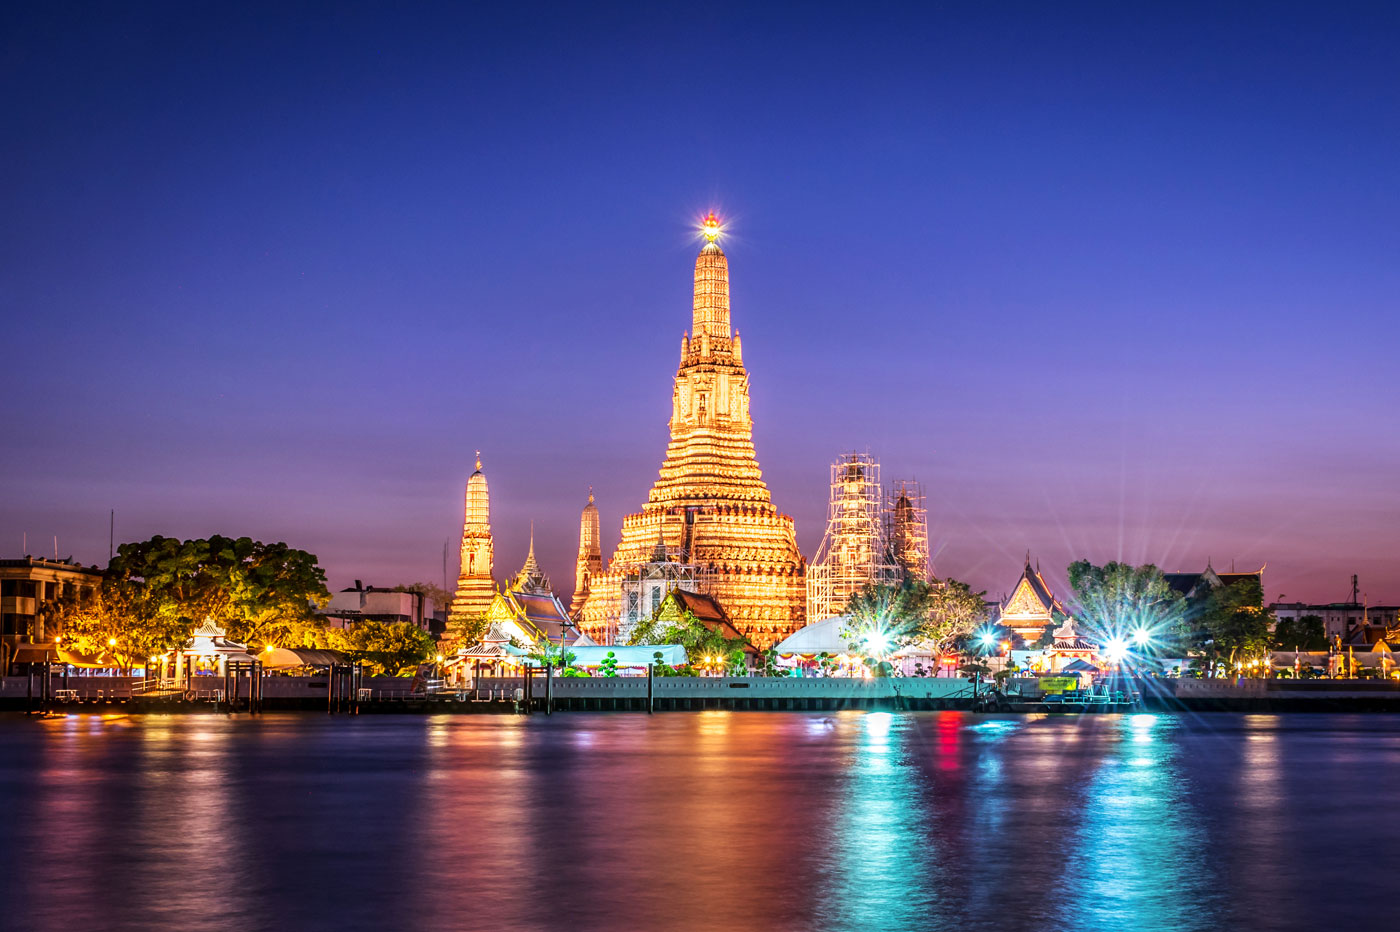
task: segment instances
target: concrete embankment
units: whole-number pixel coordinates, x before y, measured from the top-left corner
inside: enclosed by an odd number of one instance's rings
[[[1400,682],[1375,680],[1207,679],[1179,679],[1141,682],[1145,707],[1162,710],[1247,712],[1256,713],[1313,712],[1400,712]]]
[[[921,710],[997,708],[1025,711],[1122,712],[1127,706],[1089,708],[1046,705],[1012,696],[1009,703],[989,703],[992,694],[982,685],[974,697],[972,687],[963,679],[719,678],[664,677],[556,678],[549,682],[539,675],[530,681],[529,708],[540,711],[547,704],[560,711],[678,711],[716,709],[792,711],[879,710]],[[1132,680],[1146,710],[1163,711],[1278,713],[1285,712],[1400,712],[1400,683],[1354,680],[1205,680]],[[467,689],[441,692],[428,696],[413,693],[410,679],[366,676],[355,690],[331,694],[326,677],[270,676],[262,679],[260,707],[265,711],[392,713],[506,713],[524,710],[526,681],[518,678],[481,679]],[[118,711],[150,713],[216,712],[247,708],[248,680],[242,680],[236,697],[222,693],[222,678],[197,679],[186,692],[142,693],[140,683],[124,677],[74,676],[65,682],[55,675],[50,685],[47,707],[56,711]],[[9,677],[0,682],[0,710],[38,710],[44,703],[40,678]]]

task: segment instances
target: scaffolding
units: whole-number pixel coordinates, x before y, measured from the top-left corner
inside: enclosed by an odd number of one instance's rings
[[[807,618],[809,623],[842,614],[852,594],[871,584],[897,583],[901,574],[899,565],[891,558],[879,464],[869,453],[851,452],[843,455],[832,465],[827,529],[807,573]]]
[[[886,537],[892,559],[905,576],[927,581],[931,574],[926,501],[923,485],[912,478],[891,482],[886,501]]]

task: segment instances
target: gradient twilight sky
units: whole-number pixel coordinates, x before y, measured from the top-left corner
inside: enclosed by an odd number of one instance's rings
[[[283,541],[318,553],[334,586],[441,580],[444,541],[455,578],[463,485],[479,447],[491,486],[498,577],[520,567],[533,519],[539,558],[568,598],[580,507],[595,486],[609,555],[624,515],[642,504],[663,456],[680,335],[689,325],[696,218],[711,206],[729,221],[733,309],[751,376],[756,447],[776,505],[795,517],[800,548],[811,557],[824,527],[829,462],[843,449],[870,449],[890,477],[916,476],[927,485],[937,568],[999,596],[1012,587],[1028,548],[1060,590],[1070,559],[1153,561],[1168,570],[1267,566],[1269,598],[1342,600],[1354,571],[1372,602],[1400,603],[1400,322],[1400,4],[1278,3],[641,4],[607,11],[531,4],[7,4],[0,12],[3,202],[0,301],[6,323],[0,485],[0,556],[53,553],[106,564],[109,507],[121,540],[220,533]]]

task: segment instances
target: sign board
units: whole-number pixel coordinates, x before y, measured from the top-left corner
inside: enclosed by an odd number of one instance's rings
[[[1079,689],[1079,678],[1074,676],[1048,676],[1039,678],[1039,687],[1043,693],[1058,693]]]

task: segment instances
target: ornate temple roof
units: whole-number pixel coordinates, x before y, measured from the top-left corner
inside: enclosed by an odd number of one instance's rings
[[[1231,586],[1246,580],[1256,580],[1262,585],[1263,566],[1259,571],[1239,573],[1232,572],[1222,573],[1215,571],[1208,563],[1204,571],[1193,573],[1188,572],[1164,573],[1164,579],[1173,590],[1188,597],[1202,592],[1202,585],[1214,590],[1223,586]]]
[[[1003,605],[1002,612],[1003,617],[1011,617],[1044,614],[1050,616],[1068,614],[1051,591],[1038,570],[1034,568],[1028,554],[1022,574],[1010,596]]]

